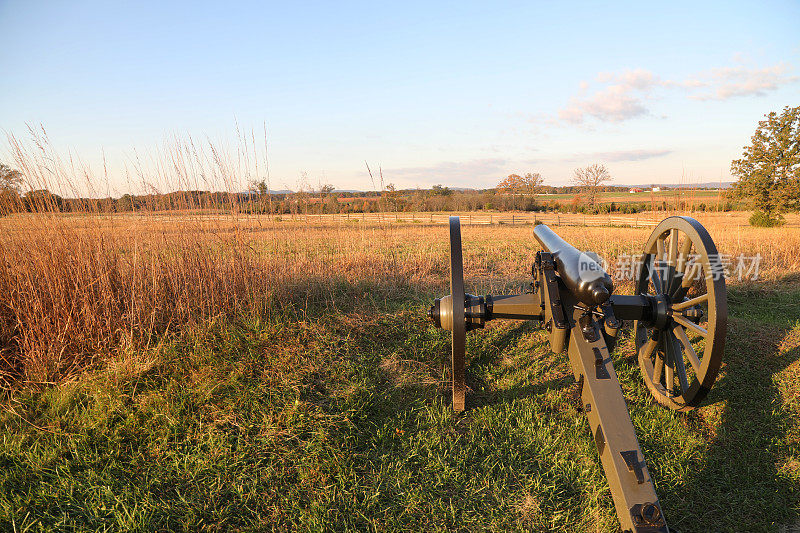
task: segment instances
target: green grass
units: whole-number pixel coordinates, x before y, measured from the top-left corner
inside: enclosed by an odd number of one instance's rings
[[[269,323],[246,318],[184,333],[146,353],[120,354],[107,366],[76,381],[42,391],[17,394],[0,415],[0,531],[63,531],[456,530],[613,531],[617,526],[611,496],[584,416],[574,408],[572,375],[565,354],[549,354],[543,332],[532,323],[496,322],[468,338],[469,411],[455,416],[448,406],[449,336],[427,324],[423,309],[430,294],[414,294],[412,302],[377,301],[361,310],[358,302],[305,315],[289,311]],[[704,407],[685,416],[654,405],[630,356],[633,352],[628,336],[618,344],[615,363],[638,435],[669,523],[681,531],[773,531],[797,520],[800,479],[800,287],[762,284],[731,288],[729,333],[725,368]]]

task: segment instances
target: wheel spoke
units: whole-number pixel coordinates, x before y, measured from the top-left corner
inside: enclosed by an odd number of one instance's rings
[[[709,297],[708,292],[689,300],[672,305],[672,311],[680,311],[687,308],[692,307],[699,304],[707,302]]]
[[[684,327],[693,331],[704,337],[707,337],[709,331],[697,325],[680,315],[673,315],[673,320]]]
[[[674,267],[676,265],[678,245],[678,237],[679,233],[678,229],[672,229],[670,233],[669,253],[668,260],[669,265]]]
[[[690,268],[689,272],[684,274],[680,286],[671,296],[674,301],[682,300],[689,291],[693,283],[699,276],[702,266],[700,263],[696,263]]]
[[[681,247],[677,262],[676,268],[677,272],[684,273],[685,269],[688,264],[689,255],[691,251],[692,246],[692,242],[688,235],[686,235],[686,239]]]
[[[674,382],[674,371],[672,365],[665,365],[665,388],[669,397],[674,396],[673,392]]]
[[[665,257],[665,238],[662,234],[656,241],[657,251],[657,261],[663,261]]]
[[[701,363],[691,343],[691,342],[682,326],[677,325],[673,328],[673,332],[681,343],[683,345],[685,354],[699,379],[701,375]]]
[[[677,375],[682,395],[689,387],[686,374],[686,370],[678,340],[671,330],[666,333],[668,345],[671,347],[672,353],[672,359],[674,366],[675,372]]]
[[[657,341],[651,338],[641,347],[641,356],[645,358],[649,358],[652,354],[658,343]]]
[[[661,377],[664,366],[664,360],[657,353],[656,355],[654,365],[653,377],[652,379],[654,384],[659,384],[661,380]]]
[[[655,291],[657,295],[663,294],[663,283],[660,275],[657,270],[656,265],[656,261],[653,262],[650,268],[650,279],[653,285]]]
[[[674,266],[670,266],[669,269],[670,278],[665,288],[665,293],[669,294],[671,297],[677,294],[682,287],[683,273],[677,271]]]
[[[692,284],[697,278],[699,273],[702,266],[700,263],[696,263],[691,266],[691,268],[686,275],[685,273],[682,283],[682,287],[689,288]]]

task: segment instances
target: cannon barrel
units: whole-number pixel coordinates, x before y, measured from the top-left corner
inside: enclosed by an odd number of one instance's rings
[[[552,255],[555,262],[556,269],[566,286],[581,303],[591,306],[601,305],[607,301],[613,291],[613,283],[610,277],[603,269],[600,264],[587,254],[579,251],[560,237],[546,225],[541,224],[534,227],[534,235],[543,248]]]

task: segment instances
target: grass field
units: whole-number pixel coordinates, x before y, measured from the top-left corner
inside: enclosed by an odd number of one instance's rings
[[[155,217],[25,217],[0,219],[0,332],[4,385],[0,455],[0,529],[14,531],[443,530],[616,531],[613,504],[585,418],[573,405],[573,380],[565,354],[550,354],[543,331],[535,324],[499,320],[468,336],[468,411],[455,416],[448,405],[449,335],[430,326],[424,314],[432,298],[448,293],[448,240],[445,226],[421,224],[318,224],[190,216],[165,221]],[[761,281],[729,285],[729,328],[723,372],[703,407],[687,415],[664,410],[653,402],[634,363],[631,338],[622,338],[613,361],[669,524],[681,531],[775,531],[798,520],[800,497],[800,241],[800,228],[754,229],[739,224],[742,214],[702,216],[722,254],[762,255]],[[493,225],[463,228],[466,284],[475,293],[515,291],[526,282],[536,248],[530,226]],[[651,229],[566,226],[557,231],[578,248],[595,250],[608,260],[639,251]]]
[[[691,203],[693,198],[696,204],[704,203],[707,205],[714,205],[721,195],[719,190],[703,189],[692,190],[688,188],[686,189],[676,189],[656,191],[655,192],[647,190],[640,192],[633,193],[625,192],[604,192],[598,193],[598,201],[608,203],[612,202],[619,203],[628,203],[632,202],[648,204],[652,201],[659,203],[666,201],[667,203],[674,202],[676,198]],[[536,196],[540,201],[557,200],[571,200],[576,194],[540,194]]]

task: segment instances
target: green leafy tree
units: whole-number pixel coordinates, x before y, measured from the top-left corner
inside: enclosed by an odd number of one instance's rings
[[[260,195],[265,195],[269,193],[269,188],[265,180],[255,180],[251,181],[250,186],[250,190],[256,192]]]
[[[781,113],[771,112],[759,123],[750,145],[745,147],[741,158],[733,161],[731,165],[731,173],[738,178],[734,191],[735,196],[751,199],[756,209],[762,211],[771,218],[779,212],[800,209],[800,106],[792,108],[787,106]]]
[[[438,185],[433,185],[431,191],[434,196],[451,196],[454,192],[448,187],[437,184]]]
[[[27,211],[32,212],[38,212],[61,211],[63,204],[63,200],[60,196],[56,195],[45,189],[40,189],[26,192],[23,197]]]
[[[4,214],[20,211],[22,206],[19,194],[21,188],[23,184],[23,175],[18,171],[4,164],[0,163],[0,216]]]
[[[0,163],[0,192],[12,192],[18,194],[23,182],[23,177],[20,172],[4,164]]]

